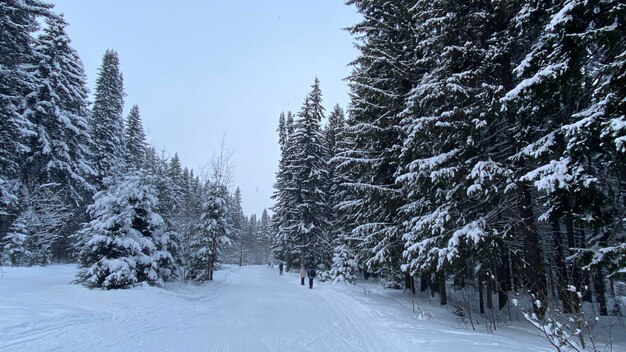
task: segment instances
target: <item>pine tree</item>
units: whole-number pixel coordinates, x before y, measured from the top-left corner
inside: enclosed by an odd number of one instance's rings
[[[2,251],[2,256],[1,258],[3,265],[21,266],[25,266],[29,264],[32,253],[28,250],[27,245],[28,233],[30,232],[27,224],[30,222],[30,213],[22,212],[22,215],[12,223],[11,227],[0,243]]]
[[[86,78],[81,60],[75,50],[70,45],[70,40],[65,31],[66,23],[62,17],[50,17],[46,19],[47,26],[38,40],[39,43],[35,50],[37,69],[35,75],[37,82],[37,90],[28,96],[29,109],[26,115],[34,126],[36,134],[31,140],[29,155],[25,167],[25,175],[29,182],[41,183],[56,182],[67,193],[69,198],[75,202],[80,201],[82,193],[95,190],[87,179],[94,171],[89,165],[90,156],[89,151],[90,140],[87,123],[88,113],[88,90],[86,86]]]
[[[205,196],[192,170],[184,168],[182,175],[182,193],[183,197],[180,210],[174,216],[174,225],[178,232],[180,237],[180,253],[179,257],[182,262],[183,276],[184,279],[193,279],[192,275],[192,265],[194,261],[194,244],[197,224],[202,215],[202,206]]]
[[[524,181],[532,181],[541,198],[543,208],[539,220],[551,223],[560,295],[567,312],[576,309],[575,298],[568,286],[582,287],[584,279],[578,264],[590,261],[587,246],[591,243],[596,253],[604,252],[603,247],[612,247],[609,240],[624,238],[617,229],[624,213],[623,190],[623,166],[619,166],[619,144],[606,137],[623,135],[618,123],[610,122],[619,112],[616,105],[606,109],[620,92],[605,85],[616,77],[610,68],[614,62],[619,67],[619,57],[623,52],[619,43],[624,37],[624,32],[616,29],[615,24],[623,20],[624,10],[615,2],[560,1],[545,9],[544,29],[536,35],[532,48],[514,70],[517,75],[517,85],[503,97],[507,108],[516,110],[522,118],[533,121],[535,128],[520,134],[521,150],[514,158],[522,165],[520,179]],[[604,281],[604,265],[593,265],[596,294],[602,315],[607,315]],[[616,134],[605,132],[605,126],[617,126]],[[575,253],[578,261],[568,263],[566,259]],[[583,236],[577,234],[576,227],[582,229]]]
[[[345,221],[346,214],[342,210],[340,204],[345,193],[343,184],[349,180],[343,175],[340,164],[336,158],[346,151],[345,119],[343,110],[337,104],[328,116],[328,123],[325,130],[325,138],[327,145],[327,163],[329,172],[328,181],[328,205],[331,210],[330,227],[332,232],[330,240],[333,246],[333,253],[332,262],[329,273],[330,279],[336,282],[354,282],[357,270],[357,266],[354,256],[354,251],[349,240],[351,228]]]
[[[156,211],[158,207],[158,197],[154,177],[136,170],[121,178],[119,183],[110,186],[107,190],[99,192],[94,196],[94,202],[88,209],[91,221],[87,223],[79,235],[80,239],[79,270],[77,277],[78,282],[90,287],[98,287],[106,289],[126,288],[141,282],[145,282],[152,285],[159,285],[166,279],[174,277],[173,258],[169,250],[173,247],[163,219]]]
[[[232,244],[227,253],[226,256],[230,256],[229,260],[234,263],[238,263],[241,267],[247,261],[247,257],[250,253],[252,242],[250,236],[248,225],[248,221],[243,211],[242,204],[242,195],[239,187],[237,187],[234,193],[229,198],[228,207],[232,225],[232,231],[230,237]]]
[[[294,143],[293,136],[294,125],[292,112],[288,112],[286,116],[282,112],[279,119],[279,125],[278,129],[281,154],[276,180],[272,197],[275,201],[273,208],[272,226],[274,230],[272,249],[274,256],[278,259],[286,262],[288,269],[298,257],[293,255],[295,246],[294,239],[291,235],[292,230],[295,226],[297,197],[297,186],[293,182],[293,175],[290,170],[290,166],[293,161],[293,154],[294,148],[290,147]]]
[[[256,214],[251,214],[247,222],[246,230],[246,234],[247,240],[246,246],[248,249],[249,253],[246,257],[246,263],[253,264],[262,264],[263,262],[260,253],[259,232],[259,222],[257,219]]]
[[[144,165],[147,151],[147,146],[145,133],[143,128],[140,116],[138,105],[133,105],[128,116],[126,121],[125,138],[125,143],[126,161],[128,166],[133,167],[137,169],[142,167]]]
[[[591,238],[588,251],[578,257],[585,257],[586,269],[597,271],[597,277],[604,278],[603,271],[610,277],[624,277],[626,270],[626,230],[623,222],[626,215],[626,156],[626,100],[622,98],[626,95],[626,53],[621,43],[625,41],[624,21],[626,9],[619,1],[594,1],[584,2],[586,14],[591,17],[582,38],[588,39],[593,51],[595,67],[591,74],[595,79],[590,88],[592,95],[589,107],[575,114],[576,122],[564,127],[568,150],[572,154],[583,153],[592,148],[596,154],[596,166],[601,165],[602,174],[597,177],[599,186],[603,193],[608,196],[600,214],[593,216],[603,219],[601,234]]]
[[[358,58],[352,63],[353,69],[348,79],[352,98],[348,113],[346,133],[349,139],[350,149],[342,152],[338,159],[348,180],[347,187],[341,206],[350,216],[343,220],[352,227],[352,237],[355,241],[357,263],[370,271],[382,273],[384,282],[391,286],[398,286],[402,278],[400,267],[402,260],[402,248],[399,213],[399,209],[403,202],[403,196],[395,180],[395,173],[400,161],[400,150],[404,133],[399,127],[400,114],[404,108],[404,97],[410,90],[415,79],[410,67],[415,61],[414,53],[413,18],[410,10],[415,4],[409,1],[364,1],[357,0],[347,2],[354,5],[363,16],[364,20],[348,29],[357,41],[356,45],[360,52]]]
[[[98,174],[99,187],[103,186],[105,177],[115,176],[123,170],[125,150],[124,137],[124,123],[122,115],[124,100],[123,78],[119,66],[119,59],[117,53],[112,50],[106,50],[96,83],[95,98],[91,122],[91,133],[93,140],[93,151],[96,170]]]
[[[179,181],[182,176],[182,170],[180,158],[176,152],[173,157],[170,159],[169,166],[169,174],[171,178],[177,182]]]
[[[342,184],[346,181],[338,167],[338,162],[334,158],[344,151],[345,147],[345,120],[344,113],[340,106],[336,105],[328,117],[328,122],[324,131],[327,155],[326,158],[328,173],[328,187],[327,192],[328,196],[327,200],[329,208],[333,210],[332,227],[336,229],[340,226],[335,207],[341,202],[340,193]]]
[[[33,127],[24,114],[26,103],[26,96],[33,90],[34,78],[29,70],[24,69],[26,65],[31,65],[35,62],[33,50],[35,39],[30,35],[39,29],[37,18],[52,16],[50,9],[52,5],[42,1],[33,0],[3,2],[0,8],[0,32],[2,36],[0,43],[0,218],[4,223],[4,217],[18,200],[15,187],[20,161],[24,153],[28,151],[27,138],[34,135]]]
[[[259,228],[257,240],[259,244],[260,248],[260,257],[261,263],[265,263],[266,261],[270,260],[271,256],[271,249],[273,241],[273,236],[272,232],[271,219],[266,209],[264,209],[258,224]]]
[[[65,31],[66,23],[61,16],[51,16],[45,19],[47,25],[39,38],[34,53],[33,91],[27,97],[27,109],[25,114],[34,130],[34,135],[28,139],[29,151],[21,167],[22,197],[27,198],[22,204],[17,221],[32,221],[37,218],[38,227],[49,228],[59,232],[57,216],[67,220],[72,212],[80,219],[79,207],[85,203],[84,197],[93,192],[94,188],[89,179],[95,173],[90,165],[89,138],[87,122],[88,110],[86,79],[80,58],[72,47]],[[76,222],[70,221],[65,224],[64,236],[57,236],[58,244],[47,241],[28,241],[32,246],[34,242],[42,243],[43,248],[33,248],[36,257],[40,250],[47,254],[34,260],[40,264],[49,262],[50,246],[59,244],[58,253],[67,252],[68,248],[66,234],[71,232]],[[55,217],[43,215],[51,212],[44,207],[34,207],[30,205],[32,197],[39,197],[44,193],[50,195],[57,207]],[[50,200],[39,198],[44,204]],[[60,215],[61,209],[68,214]],[[52,224],[41,223],[47,220]]]
[[[191,241],[192,256],[190,266],[190,276],[193,280],[202,281],[213,280],[213,275],[221,259],[222,252],[225,246],[230,244],[230,238],[232,231],[232,225],[229,220],[227,203],[225,197],[227,193],[224,187],[211,184],[207,200],[203,203],[201,216],[195,229],[195,233]]]
[[[306,98],[294,126],[293,134],[289,136],[289,144],[287,153],[291,158],[286,170],[292,178],[291,185],[296,200],[293,212],[293,224],[288,231],[293,241],[297,246],[292,253],[299,255],[299,266],[305,266],[309,263],[324,264],[328,269],[332,256],[332,244],[328,241],[329,221],[329,212],[326,201],[326,187],[328,180],[328,172],[326,164],[326,150],[321,129],[321,122],[324,117],[324,109],[322,105],[322,96],[317,77],[311,91]]]
[[[357,266],[350,248],[345,244],[339,244],[334,249],[332,264],[329,273],[331,280],[336,283],[352,283],[356,280],[355,274],[357,271]]]
[[[445,304],[445,276],[450,273],[461,286],[477,278],[479,287],[482,276],[494,277],[503,237],[508,231],[497,222],[507,208],[502,201],[513,182],[512,173],[501,159],[500,126],[497,98],[502,83],[498,74],[501,69],[497,55],[506,54],[507,37],[501,31],[507,26],[497,20],[511,3],[495,4],[480,1],[468,2],[441,1],[434,4],[420,1],[412,10],[417,21],[416,30],[419,40],[414,50],[423,66],[428,68],[408,96],[401,123],[406,135],[402,151],[402,164],[399,169],[397,181],[402,183],[408,200],[400,211],[405,218],[403,238],[407,263],[404,267],[410,274],[437,278],[442,304]],[[481,267],[480,272],[470,272],[467,267]],[[475,27],[481,30],[469,31],[465,29]]]

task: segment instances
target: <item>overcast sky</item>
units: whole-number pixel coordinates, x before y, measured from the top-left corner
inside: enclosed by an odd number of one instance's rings
[[[119,53],[126,94],[125,115],[133,104],[138,104],[149,142],[172,155],[177,151],[183,164],[198,171],[209,161],[213,152],[218,150],[222,136],[226,135],[226,144],[234,150],[233,162],[235,166],[234,183],[242,188],[244,212],[258,214],[272,205],[271,194],[279,157],[276,129],[279,113],[284,110],[298,111],[316,76],[320,79],[326,110],[338,103],[345,108],[349,100],[345,77],[351,72],[347,64],[357,56],[350,34],[341,29],[356,23],[359,18],[355,10],[339,0],[317,1],[270,0],[186,1],[130,1],[126,0],[102,1],[59,0],[54,2],[56,11],[64,13],[73,47],[78,51],[83,60],[92,92],[102,56],[109,47]]]

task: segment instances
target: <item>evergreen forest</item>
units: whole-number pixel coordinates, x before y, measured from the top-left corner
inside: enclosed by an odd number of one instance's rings
[[[315,77],[298,111],[276,112],[279,153],[272,207],[261,214],[244,214],[241,191],[232,182],[233,166],[226,146],[212,156],[206,171],[183,166],[179,156],[149,145],[137,104],[124,117],[125,95],[122,59],[113,48],[104,53],[93,93],[88,88],[84,66],[66,31],[66,19],[42,0],[0,1],[0,257],[3,266],[43,266],[53,263],[78,263],[76,282],[91,288],[113,289],[128,288],[144,283],[161,287],[166,281],[210,281],[223,264],[245,265],[284,262],[288,272],[315,266],[322,281],[349,284],[372,277],[388,288],[408,290],[412,295],[427,291],[441,305],[454,305],[459,314],[491,315],[495,330],[499,313],[515,304],[535,326],[550,326],[553,342],[571,338],[559,324],[571,324],[580,337],[587,323],[583,306],[591,302],[600,316],[624,314],[617,297],[626,295],[626,4],[618,0],[467,0],[349,0],[362,19],[348,28],[359,54],[350,65],[348,107],[325,103],[322,83]],[[473,292],[471,301],[450,300],[452,292]]]

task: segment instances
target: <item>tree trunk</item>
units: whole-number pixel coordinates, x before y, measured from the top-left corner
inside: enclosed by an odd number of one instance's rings
[[[213,280],[213,276],[216,259],[217,253],[217,240],[213,238],[211,245],[211,249],[212,251],[209,262],[209,274],[208,272],[209,278],[207,278],[211,281]]]
[[[485,313],[484,304],[483,289],[482,274],[481,276],[479,272],[477,279],[477,283],[479,296],[479,308],[480,314],[484,314]]]
[[[596,272],[595,283],[595,290],[596,300],[600,307],[599,312],[601,316],[607,316],[608,314],[606,295],[605,282],[603,274],[602,269],[598,268]]]
[[[487,309],[492,310],[493,308],[493,294],[492,296],[493,290],[493,280],[490,273],[487,273],[486,278],[486,297]]]
[[[414,294],[416,293],[415,290],[414,280],[412,274],[411,276],[409,271],[406,271],[405,274],[405,290],[408,289]]]
[[[568,252],[571,255],[572,248],[581,247],[576,242],[572,215],[568,212],[565,216],[566,234],[567,238]],[[571,263],[570,275],[572,283],[575,287],[577,291],[582,291],[583,285],[582,274],[575,261]],[[574,312],[579,312],[579,306],[577,303],[578,300],[575,292],[568,291],[569,293],[569,301]]]
[[[552,226],[553,228],[554,244],[556,250],[554,260],[558,269],[557,286],[560,301],[562,302],[564,313],[571,313],[575,311],[577,306],[575,303],[574,297],[572,297],[573,292],[568,289],[569,285],[575,283],[570,282],[566,264],[565,262],[562,236],[560,230],[559,219],[554,219]]]
[[[447,298],[445,282],[445,275],[443,271],[441,271],[437,274],[437,278],[439,289],[440,299],[440,303],[442,306],[447,305]]]
[[[427,275],[423,274],[420,277],[420,292],[423,292],[427,290],[429,286],[429,279]]]
[[[542,260],[542,253],[539,241],[539,237],[535,222],[532,206],[530,191],[527,184],[521,183],[519,188],[520,190],[520,215],[522,219],[522,228],[521,230],[523,238],[524,257],[528,266],[525,271],[527,281],[526,285],[529,291],[534,298],[532,300],[533,310],[539,319],[542,319],[546,311],[548,295],[544,266]],[[541,303],[541,306],[535,303],[538,299]]]
[[[439,286],[437,280],[437,274],[433,274],[429,279],[429,285],[431,292],[431,297],[435,298],[435,294],[439,292]]]
[[[583,292],[582,300],[586,302],[593,303],[593,299],[591,289],[590,290],[591,284],[591,277],[590,279],[591,274],[588,270],[583,273],[581,270],[577,270],[580,276],[580,284],[576,286],[578,291]],[[579,240],[576,247],[581,248],[587,248],[586,231],[582,229],[579,236]],[[583,289],[586,287],[588,289]]]
[[[509,254],[504,245],[500,245],[500,255],[501,261],[498,265],[496,272],[498,283],[497,285],[498,295],[499,310],[503,309],[507,305],[508,299],[508,293],[511,289],[510,260]]]

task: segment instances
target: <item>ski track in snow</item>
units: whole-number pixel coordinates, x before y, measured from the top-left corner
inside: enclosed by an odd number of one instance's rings
[[[353,285],[316,284],[313,290],[300,285],[298,273],[287,273],[283,276],[265,266],[229,267],[216,273],[216,281],[203,284],[170,283],[166,288],[140,287],[127,290],[90,290],[78,285],[69,284],[77,270],[72,265],[57,265],[44,268],[4,268],[4,277],[0,277],[0,351],[12,352],[23,351],[213,351],[297,352],[330,351],[334,352],[436,351],[551,351],[531,328],[521,325],[501,329],[495,334],[488,334],[483,331],[471,332],[459,327],[454,318],[446,309],[420,302],[423,308],[435,317],[427,320],[417,319],[411,311],[410,302],[402,291],[382,289],[369,282]]]

